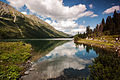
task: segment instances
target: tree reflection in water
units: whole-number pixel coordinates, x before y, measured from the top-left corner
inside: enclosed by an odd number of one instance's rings
[[[68,42],[56,47],[47,47],[50,45],[52,46],[53,43],[57,43],[59,42],[55,42],[49,41],[50,44],[46,44],[45,42],[45,46],[41,47],[37,42],[36,45],[40,46],[40,48],[38,48],[35,46],[39,53],[40,52],[48,52],[48,54],[47,54],[38,60],[36,62],[36,66],[34,66],[35,70],[34,71],[30,71],[30,74],[23,77],[23,80],[34,80],[32,79],[39,80],[75,80],[110,80],[112,79],[119,80],[119,78],[120,72],[119,74],[120,68],[119,69],[120,63],[120,59],[117,54],[108,50],[91,46],[92,45],[78,44],[74,45],[73,41]],[[42,47],[42,51],[41,49]],[[49,51],[50,49],[50,53]],[[93,64],[92,62],[93,60]]]
[[[114,52],[107,51],[102,49],[94,48],[94,49],[98,54],[99,52],[99,56],[95,58],[96,59],[92,62],[95,63],[91,66],[90,67],[90,73],[91,71],[90,79],[93,80],[120,80],[120,57],[118,57],[118,54]]]
[[[60,76],[56,78],[47,79],[50,80],[78,80],[89,79],[89,77],[88,77],[90,73],[88,67],[84,67],[86,68],[80,70],[71,68],[64,69],[63,73],[64,74]]]
[[[86,50],[89,54],[89,50],[93,49],[93,50],[100,55],[94,59],[93,63],[94,64],[89,66],[90,70],[90,75],[89,80],[120,80],[120,59],[119,55],[115,52],[110,50],[102,49],[104,48],[93,47],[89,45],[86,45]]]

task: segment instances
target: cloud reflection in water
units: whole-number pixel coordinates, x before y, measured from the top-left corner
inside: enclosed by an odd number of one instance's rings
[[[97,57],[97,56],[93,50],[90,51],[90,54],[87,53],[85,47],[82,45],[77,48],[76,47],[73,41],[69,42],[68,42],[62,45],[57,47],[48,54],[45,56],[41,58],[36,62],[36,66],[33,67],[37,70],[33,71],[31,71],[30,74],[26,76],[28,80],[28,77],[28,76],[31,77],[29,80],[32,80],[34,78],[36,80],[42,79],[55,78],[60,76],[63,75],[63,71],[66,69],[71,68],[79,70],[85,69],[86,67],[86,65],[88,65],[92,63],[92,59],[96,57]],[[90,55],[90,58],[86,58],[84,57],[89,57]],[[25,77],[24,80],[26,80]]]

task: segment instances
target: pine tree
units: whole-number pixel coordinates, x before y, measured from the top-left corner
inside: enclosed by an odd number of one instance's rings
[[[113,21],[115,25],[115,31],[114,29],[115,33],[115,34],[119,34],[120,32],[120,16],[115,9],[113,16]]]
[[[111,17],[112,16],[108,16],[106,22],[107,31],[111,34],[114,34],[113,29],[114,31],[114,26],[115,26],[113,21]]]
[[[100,25],[100,32],[102,33],[105,26],[105,21],[103,17],[101,24]]]
[[[91,37],[92,31],[92,29],[90,29],[90,26],[87,26],[86,31],[87,36],[90,37]]]

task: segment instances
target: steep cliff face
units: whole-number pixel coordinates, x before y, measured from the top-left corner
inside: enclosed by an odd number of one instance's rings
[[[59,31],[55,29],[50,25],[37,17],[33,15],[25,15],[21,13],[9,5],[0,1],[0,38],[4,39],[13,38],[43,38],[58,37],[68,37],[69,35]]]

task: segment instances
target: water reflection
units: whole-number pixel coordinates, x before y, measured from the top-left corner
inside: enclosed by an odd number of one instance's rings
[[[98,53],[99,53],[99,56],[94,59],[93,64],[92,66],[91,64],[90,70],[90,74],[91,72],[90,76],[90,80],[120,80],[120,57],[117,56],[120,55],[115,52],[111,50],[102,49],[102,48],[93,47],[94,50]]]
[[[44,56],[54,49],[55,48],[60,45],[64,44],[65,43],[69,41],[66,40],[27,40],[23,42],[25,42],[31,44],[33,49],[34,49],[33,56],[32,54],[33,58],[32,56],[33,60],[37,60],[38,59],[42,56]]]
[[[32,53],[32,60],[34,60],[34,61],[39,59],[40,57],[44,56],[50,52],[51,51],[58,46],[70,41],[71,40],[73,39],[71,38],[67,39],[69,38],[65,39],[67,38],[58,38],[56,39],[5,39],[0,41],[5,42],[12,42],[21,41],[32,45],[33,52]]]
[[[83,79],[86,79],[90,77],[87,77],[90,73],[88,67],[85,67],[85,69],[78,70],[79,69],[67,68],[67,69],[64,69],[64,71],[63,71],[63,75],[62,75],[56,78],[51,78],[47,80],[83,80]],[[87,77],[87,78],[86,78]]]
[[[112,54],[111,50],[108,50],[96,47],[92,47],[92,45],[78,44],[74,44],[73,41],[57,40],[22,40],[22,41],[29,43],[31,44],[34,50],[37,61],[35,61],[35,62],[32,66],[33,69],[30,70],[29,75],[26,75],[21,78],[24,80],[82,80],[88,78],[91,80],[109,80],[113,79],[116,80],[120,80],[120,57],[118,57],[119,55],[114,52]],[[16,41],[15,39],[10,41],[15,41]],[[44,57],[37,59],[42,56],[41,55]],[[91,65],[91,67],[89,68],[87,67]],[[21,40],[16,40],[20,42]],[[99,53],[99,57],[98,55]]]
[[[91,48],[90,47],[88,52],[87,50],[89,49],[87,48],[91,46],[79,45],[76,46],[76,43],[75,45],[73,41],[70,42],[68,42],[63,45],[57,47],[48,54],[45,56],[39,59],[38,62],[42,61],[43,60],[47,60],[53,58],[64,56],[71,57],[71,56],[76,58],[77,57],[81,58],[82,59],[90,60],[96,57],[97,56],[95,51]]]
[[[54,79],[61,78],[61,76],[66,76],[68,79],[70,75],[72,79],[74,77],[75,77],[75,74],[79,74],[80,75],[76,75],[76,78],[81,78],[89,76],[89,72],[88,65],[92,64],[92,60],[96,57],[98,56],[95,51],[91,48],[88,53],[88,51],[86,51],[86,47],[88,47],[84,45],[80,45],[76,47],[76,46],[73,41],[69,41],[71,42],[67,42],[62,45],[58,46],[48,53],[48,54],[41,58],[37,61],[36,61],[34,65],[36,66],[32,67],[36,69],[35,70],[30,72],[30,74],[23,77],[24,80],[39,80],[44,79],[42,80],[50,79]],[[73,76],[71,76],[72,74]]]

